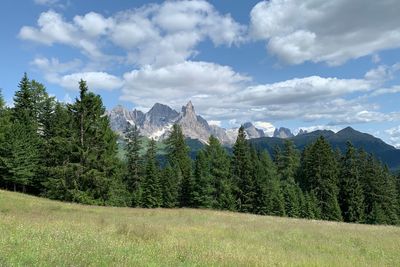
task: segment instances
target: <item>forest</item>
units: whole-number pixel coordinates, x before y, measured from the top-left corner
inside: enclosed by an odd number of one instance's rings
[[[0,188],[17,191],[63,201],[94,205],[154,208],[177,208],[182,207],[224,210],[267,215],[373,224],[400,224],[400,177],[395,175],[372,155],[356,148],[348,141],[346,153],[335,150],[322,136],[302,151],[297,150],[292,141],[286,141],[283,147],[277,147],[272,155],[265,151],[259,150],[249,144],[243,127],[239,128],[238,136],[230,154],[212,135],[203,149],[197,153],[196,158],[192,161],[180,125],[174,125],[166,141],[167,161],[164,165],[158,161],[156,141],[152,140],[145,146],[136,126],[129,127],[125,132],[126,157],[121,158],[118,153],[118,136],[111,129],[101,97],[90,91],[85,81],[81,80],[79,84],[79,95],[71,105],[60,102],[48,94],[43,84],[29,79],[26,73],[19,83],[14,99],[14,107],[7,107],[0,94]]]

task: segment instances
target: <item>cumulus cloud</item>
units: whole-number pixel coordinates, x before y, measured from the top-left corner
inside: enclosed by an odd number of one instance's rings
[[[28,40],[46,45],[63,44],[77,48],[92,59],[101,60],[110,60],[110,58],[102,52],[102,44],[113,45],[124,49],[127,57],[126,63],[140,65],[150,64],[160,66],[182,62],[197,54],[196,47],[200,42],[209,39],[216,45],[225,45],[229,46],[243,42],[245,34],[246,27],[238,23],[228,14],[222,15],[208,2],[201,0],[193,1],[167,1],[161,4],[150,4],[134,9],[118,13],[109,17],[93,12],[88,13],[82,16],[75,16],[72,21],[68,21],[60,14],[52,10],[43,13],[39,16],[36,27],[24,26],[20,29],[19,35],[21,39]]]
[[[385,130],[385,133],[389,135],[389,139],[392,145],[393,145],[398,148],[400,148],[400,126],[396,126],[398,127],[395,127]]]
[[[207,107],[211,107],[213,103],[217,101],[221,102],[222,98],[231,94],[241,89],[243,83],[249,81],[249,77],[234,72],[230,67],[206,62],[199,62],[188,61],[158,68],[149,65],[137,70],[134,70],[124,75],[125,84],[122,93],[122,99],[130,101],[136,104],[146,105],[150,106],[156,102],[164,102],[177,107],[191,99],[198,104],[200,108]]]
[[[370,1],[358,0],[350,1],[342,0],[332,1],[310,0],[301,1],[291,0],[272,0],[270,1],[263,1],[254,6],[251,12],[251,36],[257,40],[265,40],[270,54],[277,56],[280,60],[289,64],[299,64],[306,61],[319,62],[325,62],[331,65],[339,65],[349,60],[372,54],[382,50],[400,47],[400,22],[397,10],[400,10],[400,2],[392,0],[382,1]]]
[[[275,129],[276,128],[272,123],[263,121],[255,121],[254,124],[255,127],[264,131],[264,133],[268,136],[273,136]]]
[[[52,58],[50,59],[42,57],[37,57],[30,63],[45,74],[43,75],[47,81],[61,86],[70,90],[78,90],[78,84],[81,79],[85,80],[91,90],[112,90],[121,88],[123,84],[123,79],[105,72],[85,71],[80,71],[80,66],[82,65],[81,61],[76,59],[68,62],[61,62],[56,58]]]
[[[296,134],[298,134],[300,130],[302,130],[308,132],[312,132],[318,130],[330,130],[336,133],[337,132],[341,130],[342,129],[338,126],[326,125],[312,125],[314,126],[301,127],[297,128],[294,132]]]

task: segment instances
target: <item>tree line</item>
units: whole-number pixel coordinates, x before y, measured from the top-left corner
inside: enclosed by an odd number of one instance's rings
[[[111,129],[101,97],[89,91],[86,82],[81,80],[79,84],[79,95],[72,104],[61,103],[49,95],[42,84],[28,78],[25,73],[15,94],[13,108],[6,107],[0,94],[0,188],[44,196],[53,199],[87,204],[155,208],[189,207],[236,211],[257,214],[375,224],[400,224],[400,178],[392,174],[388,168],[371,155],[349,143],[344,154],[334,149],[322,136],[300,152],[291,141],[285,141],[284,147],[277,147],[271,157],[267,151],[258,150],[249,144],[243,126],[239,129],[237,139],[230,155],[215,137],[211,136],[203,149],[198,152],[195,161],[191,159],[180,125],[174,125],[170,134],[165,142],[167,163],[162,165],[158,162],[156,141],[152,140],[145,146],[137,126],[130,126],[125,132],[126,158],[118,157],[118,137]]]

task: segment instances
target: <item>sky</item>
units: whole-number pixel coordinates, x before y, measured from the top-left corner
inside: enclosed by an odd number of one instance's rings
[[[178,110],[191,99],[197,113],[213,123],[229,129],[249,120],[270,134],[275,127],[286,127],[295,132],[299,130],[331,129],[337,131],[347,126],[372,134],[395,146],[400,147],[400,16],[400,0],[339,0],[327,1],[323,0],[217,1],[139,1],[125,0],[113,1],[84,0],[6,0],[0,2],[0,87],[8,105],[12,106],[13,97],[23,73],[45,85],[49,93],[60,101],[71,102],[78,94],[78,80],[87,80],[90,90],[101,95],[108,110],[119,104],[146,111],[156,102],[166,104]]]

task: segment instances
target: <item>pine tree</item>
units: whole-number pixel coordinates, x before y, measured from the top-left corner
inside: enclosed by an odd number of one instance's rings
[[[252,175],[252,169],[250,149],[249,145],[246,139],[246,134],[242,125],[239,129],[237,138],[235,143],[233,147],[233,155],[231,163],[231,169],[233,180],[235,184],[236,198],[237,205],[237,209],[242,212],[252,212],[254,209],[253,205],[255,196],[254,181]]]
[[[132,194],[132,206],[140,206],[140,203],[142,191],[141,185],[142,179],[141,175],[142,167],[142,162],[140,154],[141,146],[140,134],[138,129],[136,125],[128,127],[126,134],[127,147],[127,183],[129,190]]]
[[[344,220],[348,222],[362,222],[364,219],[364,195],[362,186],[360,180],[360,176],[358,166],[357,152],[351,143],[347,142],[347,150],[345,155],[342,161],[340,176],[340,204]]]
[[[192,194],[193,204],[194,207],[203,208],[210,208],[215,206],[214,201],[214,193],[215,189],[213,185],[213,181],[210,172],[209,160],[206,155],[204,151],[199,151],[195,163],[194,178],[194,182]]]
[[[206,146],[204,150],[209,162],[209,173],[211,176],[213,187],[215,188],[214,193],[214,208],[224,210],[224,209],[231,210],[235,210],[235,200],[232,191],[232,182],[230,178],[230,160],[228,155],[225,149],[221,145],[218,139],[211,135]]]
[[[143,184],[143,190],[142,203],[143,207],[149,208],[153,208],[161,206],[162,202],[161,188],[160,185],[159,169],[158,164],[156,160],[156,143],[153,138],[149,143],[146,155],[146,161],[145,178]]]
[[[300,217],[302,193],[297,182],[296,183],[296,178],[298,175],[300,164],[300,157],[299,153],[296,149],[293,142],[289,140],[285,140],[283,150],[279,148],[275,148],[275,162],[277,167],[277,171],[281,181],[282,192],[284,199],[284,203],[286,215],[290,217]]]
[[[9,109],[5,107],[5,103],[1,91],[0,92],[0,188],[7,188],[6,180],[8,175],[9,177],[9,172],[8,168],[6,164],[6,159],[9,154],[8,147],[9,149],[9,140],[7,140],[7,136],[10,136],[11,126],[11,122],[10,113]]]
[[[167,157],[169,163],[173,169],[179,169],[183,179],[179,182],[180,186],[179,201],[181,207],[190,207],[192,204],[192,193],[193,187],[192,166],[192,162],[189,156],[189,149],[185,142],[185,139],[180,126],[176,124],[174,124],[170,136],[166,139],[167,151]]]
[[[274,165],[267,152],[263,151],[260,155],[260,158],[258,162],[258,166],[256,167],[255,184],[255,189],[256,193],[255,204],[256,209],[255,212],[259,214],[281,216],[285,215],[284,198],[281,189],[280,181]]]
[[[115,133],[111,130],[108,117],[105,114],[105,110],[100,96],[94,94],[89,92],[85,81],[81,80],[79,84],[80,96],[75,103],[68,107],[71,114],[73,130],[72,137],[73,148],[68,172],[73,172],[73,181],[68,182],[73,187],[68,189],[72,201],[81,202],[91,204],[105,204],[109,197],[109,192],[113,184],[112,182],[120,174],[117,153],[117,138]]]
[[[182,176],[179,168],[174,170],[174,168],[173,170],[169,164],[164,169],[162,175],[161,183],[162,201],[162,207],[168,208],[172,208],[177,206],[179,204],[178,200],[179,192],[179,186],[178,181],[180,181]]]
[[[307,153],[303,153],[302,164],[302,172],[304,189],[309,192],[310,196],[315,196],[318,205],[318,209],[321,213],[319,218],[326,220],[342,220],[341,212],[338,200],[338,195],[339,191],[338,184],[338,172],[337,163],[335,159],[335,155],[331,148],[330,144],[322,136],[307,148]]]

